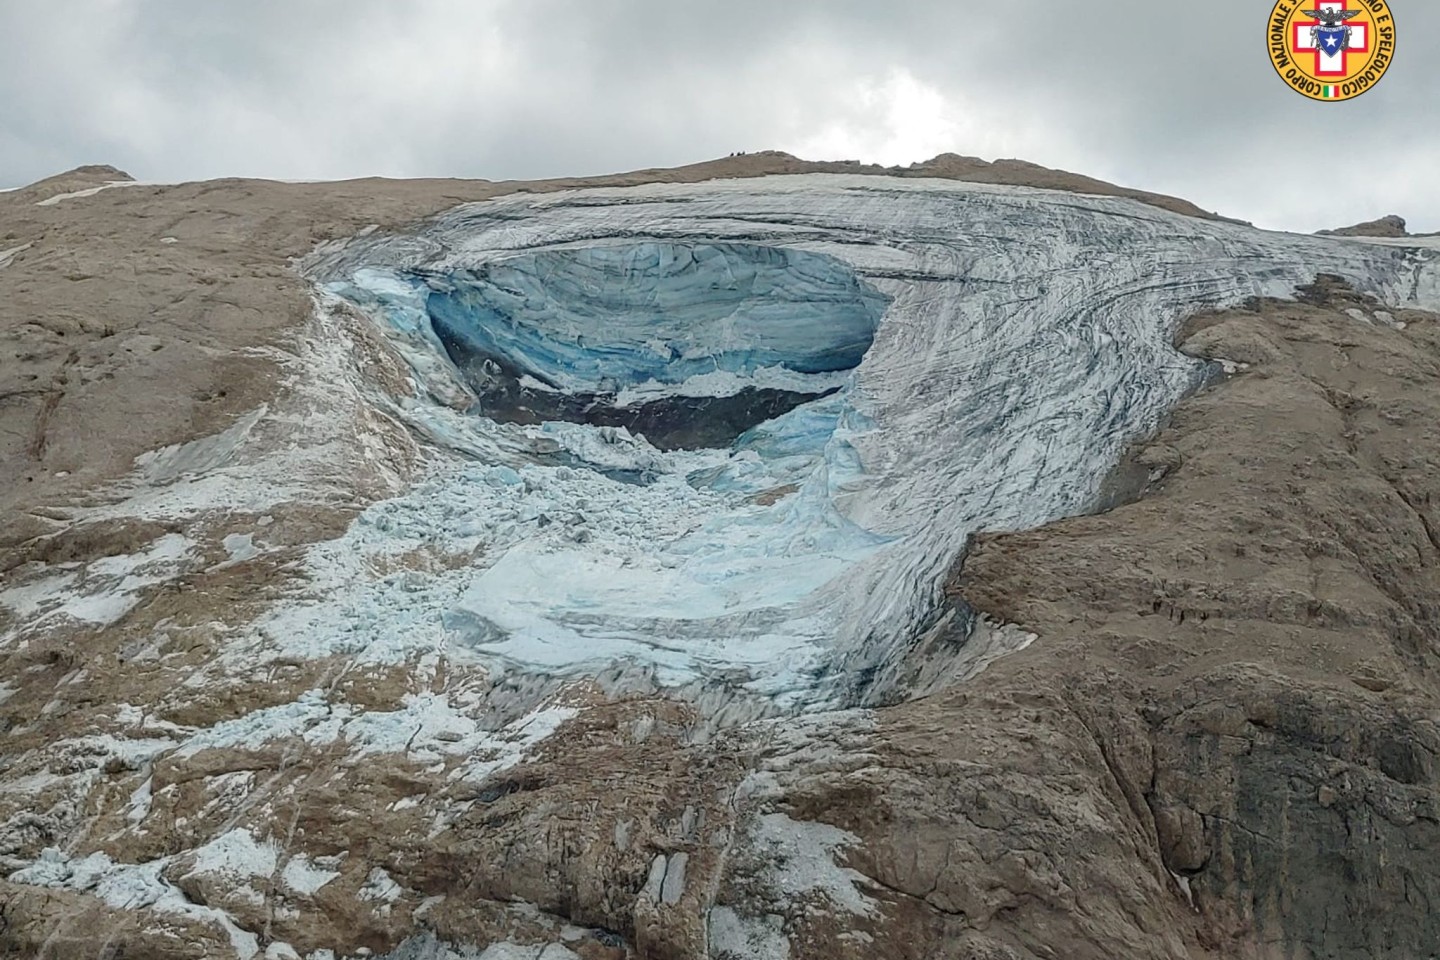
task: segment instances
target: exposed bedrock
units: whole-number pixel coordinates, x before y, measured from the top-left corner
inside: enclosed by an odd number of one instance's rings
[[[1196,320],[1187,331],[1186,349],[1249,363],[1250,369],[1179,406],[1169,427],[1126,459],[1149,467],[1141,498],[1104,515],[1065,521],[1036,531],[979,538],[953,588],[977,608],[1039,632],[1044,640],[985,676],[990,689],[1054,689],[1082,721],[1113,780],[1108,790],[1144,849],[1157,851],[1165,870],[1160,879],[1194,910],[1196,943],[1227,957],[1399,958],[1428,956],[1439,942],[1440,762],[1440,538],[1440,324],[1435,315],[1382,310],[1331,279],[1299,291],[1302,302],[1256,301],[1248,309]],[[1049,762],[1049,777],[1085,764],[1073,754]],[[1027,725],[1026,738],[1054,736],[1047,725]]]

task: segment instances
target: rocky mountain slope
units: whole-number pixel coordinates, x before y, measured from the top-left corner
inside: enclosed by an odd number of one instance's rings
[[[945,157],[900,172],[761,154],[592,181],[135,184],[113,168],[84,168],[0,197],[0,530],[0,947],[20,956],[513,958],[991,958],[1414,957],[1440,943],[1436,769],[1440,358],[1436,243],[1265,234],[1183,204],[1029,166]]]
[[[1368,221],[1336,229],[1319,231],[1319,235],[1330,236],[1400,238],[1409,236],[1406,221],[1397,215],[1391,214],[1372,221]]]

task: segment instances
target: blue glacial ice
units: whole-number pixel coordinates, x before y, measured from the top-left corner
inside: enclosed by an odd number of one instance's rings
[[[438,337],[459,341],[474,351],[510,361],[521,372],[550,387],[569,392],[630,389],[653,383],[658,391],[706,374],[734,374],[736,379],[753,378],[758,369],[780,368],[802,374],[819,374],[854,369],[870,346],[886,301],[840,260],[804,251],[750,244],[641,241],[630,244],[536,251],[429,278],[427,309]]]
[[[1408,249],[1258,231],[1241,225],[1188,219],[1130,201],[997,186],[840,176],[808,176],[513,196],[457,208],[406,234],[374,234],[322,247],[305,265],[316,284],[371,316],[414,370],[417,392],[393,411],[430,442],[436,463],[414,490],[368,509],[344,538],[311,551],[316,597],[276,613],[265,629],[277,642],[313,655],[344,651],[387,660],[443,650],[524,674],[589,675],[623,662],[643,665],[665,684],[722,681],[790,705],[829,705],[863,696],[862,681],[893,663],[938,615],[942,579],[975,531],[1030,528],[1086,509],[1126,442],[1150,430],[1209,371],[1171,346],[1175,325],[1189,313],[1258,295],[1285,296],[1319,272],[1335,273],[1390,303],[1406,302],[1424,268]],[[714,447],[663,450],[624,428],[544,419],[529,424],[493,418],[457,356],[475,356],[542,392],[623,406],[682,397],[695,402],[666,409],[704,417],[705,401],[759,388],[794,392],[802,402]],[[364,576],[362,559],[416,548],[436,545],[474,560],[421,575]]]

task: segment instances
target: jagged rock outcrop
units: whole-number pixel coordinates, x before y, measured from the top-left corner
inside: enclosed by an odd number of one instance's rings
[[[599,669],[592,676],[540,673],[478,655],[437,615],[411,616],[398,659],[377,655],[373,624],[394,612],[426,608],[433,583],[489,567],[504,543],[417,522],[439,509],[458,529],[475,503],[550,496],[491,466],[478,445],[472,479],[487,493],[451,500],[436,471],[452,456],[433,426],[469,408],[364,314],[367,305],[314,300],[291,259],[364,233],[369,243],[461,202],[525,191],[834,170],[767,153],[589,183],[485,184],[448,181],[291,185],[236,181],[91,190],[122,178],[98,170],[33,193],[0,194],[0,951],[49,957],[1344,958],[1421,956],[1439,938],[1428,905],[1434,901],[1440,323],[1402,301],[1440,302],[1431,246],[1252,237],[1239,226],[1178,221],[1149,206],[1017,191],[1016,209],[1064,208],[1068,251],[1089,249],[1081,228],[1105,217],[1192,247],[1134,272],[1135,303],[1106,286],[1128,267],[1096,245],[1095,262],[1064,262],[1077,296],[1105,295],[1110,318],[1145,316],[1136,303],[1226,302],[1258,292],[1238,310],[1192,317],[1179,338],[1206,386],[1172,410],[1163,430],[1138,440],[1093,498],[1107,509],[1015,533],[980,532],[943,587],[952,607],[873,679],[874,704],[797,716],[711,678],[676,689],[659,670]],[[275,646],[276,612],[293,611],[332,573],[337,597],[354,584],[385,584],[385,605],[337,607]],[[974,216],[1007,187],[978,188],[934,229],[926,281],[895,269],[887,288],[934,282]],[[1034,319],[1036,340],[1101,351],[1115,330],[1086,313],[1051,331],[1043,289],[1005,309]],[[1053,179],[1020,165],[938,158],[918,173]],[[1005,254],[976,257],[977,302],[1006,302]],[[570,514],[526,500],[509,522],[574,533]],[[772,218],[726,218],[772,230],[774,207],[762,187],[724,188]],[[808,210],[801,225],[811,249],[837,228]],[[1158,271],[1189,271],[1190,281],[1149,294]],[[783,507],[798,485],[761,490],[757,504]],[[647,191],[578,196],[577,211]],[[921,381],[896,409],[936,402]],[[672,231],[704,190],[666,214]]]
[[[0,195],[0,199],[18,204],[31,203],[45,205],[54,205],[64,199],[92,195],[103,189],[133,183],[135,179],[127,173],[110,165],[84,165],[42,180],[15,191]]]
[[[1391,214],[1372,221],[1363,222],[1351,226],[1329,230],[1322,230],[1317,233],[1323,236],[1371,237],[1390,238],[1401,238],[1409,236],[1406,227],[1406,221],[1400,216]]]

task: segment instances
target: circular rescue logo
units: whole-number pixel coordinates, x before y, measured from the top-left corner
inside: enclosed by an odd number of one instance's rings
[[[1275,4],[1268,27],[1268,48],[1271,61],[1280,77],[1298,92],[1313,99],[1331,101],[1348,100],[1372,89],[1388,69],[1395,50],[1395,23],[1385,0],[1320,0],[1280,0]]]

